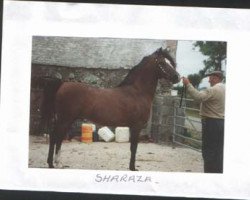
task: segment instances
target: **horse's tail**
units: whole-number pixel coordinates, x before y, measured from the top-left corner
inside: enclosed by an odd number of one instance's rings
[[[56,94],[63,82],[62,80],[57,78],[41,77],[39,80],[39,84],[43,89],[43,98],[40,111],[41,111],[41,128],[47,133],[50,131],[48,130],[52,124],[55,112],[55,100]]]

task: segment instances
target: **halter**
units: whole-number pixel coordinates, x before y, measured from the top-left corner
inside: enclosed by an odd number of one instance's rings
[[[183,97],[184,98],[186,98],[186,88],[184,84],[182,89],[181,96],[179,107],[180,109],[182,106]],[[165,58],[165,62],[173,69],[175,70],[175,69],[171,63],[167,58]],[[167,74],[167,72],[160,63],[158,65],[162,72],[166,74]],[[157,64],[158,60],[158,59],[156,58],[155,60]]]
[[[171,63],[167,58],[164,58],[165,62],[173,69],[175,70],[175,69]],[[166,74],[169,74],[167,72],[160,63],[158,65],[162,72]],[[156,58],[155,60],[157,64],[158,60],[158,59]]]
[[[163,73],[167,74],[166,70],[163,68],[161,64],[158,65],[160,69],[161,69]]]

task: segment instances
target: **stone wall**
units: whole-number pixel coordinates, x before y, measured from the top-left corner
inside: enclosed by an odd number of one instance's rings
[[[91,85],[103,88],[107,88],[116,86],[117,85],[124,79],[127,74],[129,70],[127,69],[110,69],[88,68],[69,67],[61,66],[55,66],[45,65],[33,64],[32,67],[32,76],[33,78],[46,76],[51,77],[55,77],[59,74],[63,81],[68,81],[68,80],[72,81],[81,82],[87,83]]]
[[[74,67],[56,66],[33,64],[32,67],[32,75],[33,80],[39,77],[47,76],[50,77],[61,77],[63,81],[69,81],[67,80],[87,83],[94,86],[104,88],[111,88],[117,86],[125,78],[129,71],[129,69],[113,69],[91,68],[82,68]],[[169,93],[170,91],[170,87],[171,87],[170,83],[164,80],[159,80],[156,93],[158,94]]]

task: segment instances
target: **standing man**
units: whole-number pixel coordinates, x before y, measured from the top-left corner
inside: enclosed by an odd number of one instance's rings
[[[222,82],[223,78],[223,73],[220,71],[215,71],[208,74],[207,75],[209,78],[210,87],[204,90],[199,91],[193,87],[188,78],[183,77],[183,83],[186,87],[188,92],[193,99],[201,103],[200,108],[200,113],[202,120],[202,154],[204,162],[204,173],[223,173],[223,158],[224,136],[224,119],[225,97],[225,86]]]

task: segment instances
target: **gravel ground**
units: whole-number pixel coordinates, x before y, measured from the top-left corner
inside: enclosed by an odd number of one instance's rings
[[[87,144],[74,140],[70,142],[64,142],[62,146],[61,158],[62,164],[62,168],[79,169],[106,170],[128,170],[130,155],[130,143],[102,142],[95,142]],[[136,168],[141,171],[179,172],[203,172],[203,162],[201,153],[188,148],[178,147],[173,148],[170,146],[151,143],[139,143],[137,153]],[[29,167],[34,168],[47,168],[47,162],[46,164],[48,149],[48,144],[45,137],[30,136],[29,157]]]

